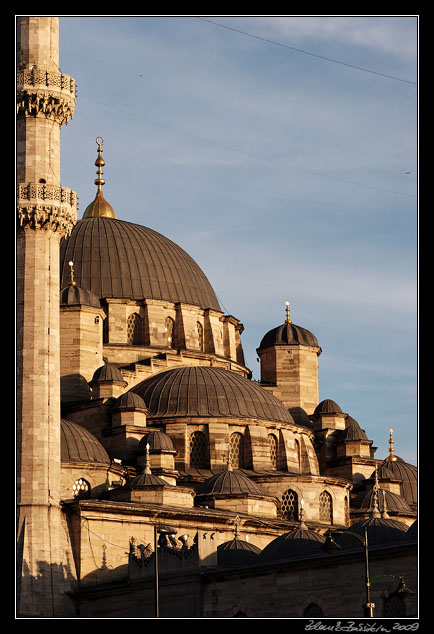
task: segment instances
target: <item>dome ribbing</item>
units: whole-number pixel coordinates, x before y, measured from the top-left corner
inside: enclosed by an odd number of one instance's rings
[[[88,430],[77,424],[65,419],[61,419],[61,461],[84,462],[89,462],[110,464],[110,459],[106,451],[102,445]]]
[[[133,391],[142,397],[150,411],[149,418],[180,417],[222,417],[255,418],[284,422],[294,424],[293,418],[280,401],[270,393],[253,382],[233,372],[220,368],[205,366],[197,366],[172,369],[155,375],[133,387]]]
[[[69,238],[62,240],[60,250],[61,289],[68,285],[70,276],[69,261],[74,262],[74,278],[78,286],[91,291],[100,298],[141,299],[167,300],[174,303],[182,302],[220,311],[220,306],[216,296],[208,280],[198,265],[186,252],[173,242],[152,229],[128,222],[106,217],[89,217],[77,222]]]

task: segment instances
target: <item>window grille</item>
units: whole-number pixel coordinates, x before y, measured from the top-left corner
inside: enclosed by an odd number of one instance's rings
[[[323,491],[319,497],[319,503],[320,507],[319,510],[320,520],[328,523],[332,523],[332,500],[331,496],[327,491]]]
[[[190,439],[190,467],[204,468],[208,467],[206,435],[200,431],[196,431],[191,434]]]
[[[231,435],[230,440],[230,462],[233,468],[244,468],[244,447],[243,436],[240,432],[236,432]]]
[[[273,469],[277,469],[277,448],[278,444],[277,437],[273,434],[269,434],[268,437],[269,450],[271,466]]]
[[[284,518],[290,521],[299,521],[298,500],[298,496],[296,492],[290,489],[282,494],[281,504],[282,512]]]
[[[87,497],[90,492],[90,485],[85,479],[81,478],[74,482],[72,489],[72,494],[74,498],[80,498]]]
[[[201,323],[197,321],[197,329],[198,347],[201,352],[202,350],[203,352],[204,348],[203,327]]]
[[[127,324],[127,343],[130,345],[140,345],[142,342],[142,319],[138,313],[133,313],[128,317]]]

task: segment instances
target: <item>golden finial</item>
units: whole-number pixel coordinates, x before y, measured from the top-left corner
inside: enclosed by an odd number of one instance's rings
[[[104,139],[101,137],[97,137],[96,142],[98,146],[98,156],[95,162],[95,166],[98,168],[97,173],[98,177],[94,182],[98,187],[98,192],[102,192],[102,186],[106,183],[102,177],[103,172],[101,168],[105,165],[105,161],[102,157],[102,146],[104,143]]]
[[[110,204],[106,201],[102,192],[102,185],[104,185],[105,181],[102,177],[103,172],[102,167],[106,164],[102,156],[102,147],[104,143],[104,139],[101,137],[97,137],[96,142],[98,146],[98,156],[95,162],[97,168],[97,177],[94,182],[97,186],[97,192],[94,201],[88,205],[82,218],[103,217],[116,218],[116,214]]]
[[[70,271],[70,281],[69,285],[72,286],[76,286],[76,281],[75,283],[74,276],[73,261],[69,261]]]
[[[291,324],[292,322],[290,319],[290,312],[289,305],[289,301],[287,301],[285,302],[286,306],[286,318],[285,323]]]
[[[389,455],[386,459],[387,462],[393,462],[397,460],[397,459],[394,455],[394,451],[393,447],[394,443],[393,436],[393,428],[390,428],[389,431],[390,434],[389,439]]]

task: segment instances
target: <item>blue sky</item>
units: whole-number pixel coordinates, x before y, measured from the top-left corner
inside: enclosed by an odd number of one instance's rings
[[[331,397],[365,429],[381,459],[387,455],[389,427],[394,427],[395,453],[413,464],[417,463],[417,265],[418,19],[413,16],[201,16],[67,16],[60,18],[60,69],[77,81],[78,97],[73,121],[62,129],[62,184],[75,190],[79,197],[79,218],[95,194],[96,136],[104,137],[104,195],[121,219],[151,227],[176,242],[198,262],[215,289],[223,309],[244,323],[243,344],[247,365],[259,380],[256,350],[264,333],[285,321],[285,301],[290,300],[292,321],[316,334],[323,351],[319,359],[320,400]]]

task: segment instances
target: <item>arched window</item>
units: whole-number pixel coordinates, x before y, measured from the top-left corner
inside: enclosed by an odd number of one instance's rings
[[[230,454],[230,462],[233,468],[244,468],[244,442],[243,435],[238,432],[234,432],[232,435],[231,433],[229,450]]]
[[[200,351],[204,351],[204,345],[203,328],[202,324],[198,321],[196,325],[197,329],[197,333],[198,347]]]
[[[171,317],[167,317],[165,321],[165,330],[166,344],[168,347],[173,348],[174,346],[174,321]]]
[[[72,488],[72,492],[73,498],[78,499],[83,499],[89,497],[91,488],[89,482],[82,478],[80,478],[74,482],[74,484]]]
[[[299,521],[299,511],[298,496],[296,492],[290,489],[283,493],[281,500],[281,505],[282,513],[284,518],[290,521]]]
[[[301,454],[300,445],[299,441],[295,440],[295,449],[297,458],[299,474],[302,470],[301,467]]]
[[[133,313],[129,315],[127,322],[127,343],[130,345],[140,345],[142,342],[142,319],[138,313]]]
[[[206,435],[200,431],[196,431],[191,434],[190,439],[190,467],[204,468],[208,468],[207,447]]]
[[[102,329],[103,335],[103,343],[105,344],[109,343],[109,326],[108,315],[107,317],[103,319],[103,325]]]
[[[268,437],[270,460],[272,469],[277,469],[277,454],[278,442],[277,437],[273,434],[269,434]]]
[[[331,495],[326,491],[322,491],[319,497],[319,514],[320,520],[331,524],[333,519],[332,506],[332,500]]]
[[[323,612],[321,608],[318,604],[314,603],[310,603],[305,609],[303,613],[303,617],[308,618],[320,617],[324,616]]]

